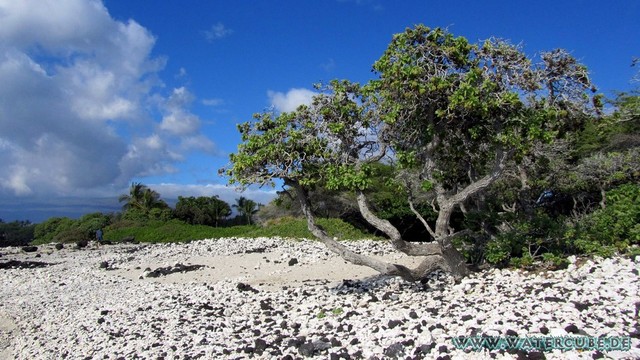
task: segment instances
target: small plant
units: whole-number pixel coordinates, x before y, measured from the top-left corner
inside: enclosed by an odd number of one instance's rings
[[[567,259],[557,254],[551,253],[546,253],[542,255],[543,261],[552,265],[557,268],[566,266],[569,263]]]
[[[328,311],[322,310],[318,313],[317,318],[320,319],[326,318],[329,314],[334,316],[338,316],[344,313],[344,310],[341,308],[335,308]]]
[[[336,316],[342,315],[341,314],[345,311],[341,308],[336,308],[332,310],[332,314]]]
[[[636,246],[632,246],[632,247],[627,248],[627,254],[631,257],[640,256],[640,247]]]

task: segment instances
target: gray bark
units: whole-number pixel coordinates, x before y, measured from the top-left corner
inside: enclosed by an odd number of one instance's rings
[[[300,202],[301,209],[307,221],[308,228],[311,233],[331,251],[342,257],[345,260],[357,265],[367,266],[377,271],[382,274],[388,275],[399,276],[409,281],[415,281],[413,274],[407,267],[397,264],[392,264],[354,252],[339,242],[330,237],[321,226],[317,225],[315,221],[315,216],[312,210],[306,193],[301,185],[293,181],[289,181],[285,180],[285,184],[293,187]]]
[[[397,229],[392,224],[386,220],[378,218],[369,208],[364,194],[361,192],[357,195],[357,199],[360,211],[366,221],[387,235],[395,249],[408,255],[413,256],[420,256],[441,255],[442,253],[440,245],[436,243],[414,243],[403,240],[401,235]]]
[[[441,184],[435,184],[436,198],[439,206],[435,229],[431,228],[410,203],[411,208],[436,241],[427,243],[414,243],[405,241],[397,229],[389,222],[376,216],[369,208],[365,194],[359,191],[357,198],[359,209],[366,221],[387,235],[395,249],[410,256],[420,256],[424,257],[418,267],[411,269],[399,264],[392,264],[354,252],[328,235],[324,229],[316,224],[314,215],[306,192],[300,184],[290,179],[285,179],[285,184],[292,187],[295,191],[310,232],[330,250],[353,264],[367,266],[385,275],[399,276],[409,281],[417,281],[437,269],[445,270],[458,279],[468,275],[469,271],[464,257],[454,246],[452,240],[457,237],[467,234],[468,230],[452,233],[450,226],[450,218],[454,208],[493,183],[504,171],[506,161],[510,154],[506,152],[499,151],[496,155],[496,161],[491,173],[476,181],[449,197]]]

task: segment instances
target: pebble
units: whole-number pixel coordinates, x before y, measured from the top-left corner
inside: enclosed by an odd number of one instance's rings
[[[264,252],[277,247],[283,253],[282,264],[295,267],[325,259],[330,255],[320,243],[313,241],[293,241],[276,238],[196,240],[186,244],[133,244],[108,246],[108,254],[97,256],[89,250],[70,247],[55,252],[65,259],[37,267],[8,267],[0,269],[0,320],[15,326],[0,326],[0,352],[16,359],[91,358],[188,359],[192,358],[219,359],[326,359],[359,358],[369,359],[440,358],[445,359],[512,358],[514,353],[496,351],[476,353],[455,348],[451,337],[460,335],[525,336],[611,336],[632,334],[630,351],[556,351],[544,353],[546,359],[593,359],[602,355],[620,359],[640,358],[640,341],[637,334],[640,291],[636,258],[594,259],[581,263],[573,258],[568,269],[542,273],[530,273],[505,269],[494,269],[472,274],[458,284],[446,274],[436,273],[421,283],[407,283],[398,278],[376,277],[363,280],[349,279],[337,284],[314,283],[278,288],[264,288],[234,280],[224,280],[214,283],[178,283],[145,281],[152,269],[146,269],[139,280],[114,275],[110,270],[145,261],[183,254],[188,257]],[[381,254],[394,251],[386,242],[360,241],[347,245],[359,248],[362,253]],[[172,263],[161,268],[162,272],[188,271],[187,265]],[[3,254],[26,254],[20,248],[3,250]]]

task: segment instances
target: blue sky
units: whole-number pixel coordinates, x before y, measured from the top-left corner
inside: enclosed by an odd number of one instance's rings
[[[339,78],[362,82],[372,78],[371,65],[383,53],[393,34],[420,22],[431,27],[448,27],[451,32],[476,42],[493,36],[520,43],[530,56],[559,47],[566,49],[590,68],[592,80],[606,96],[638,85],[630,82],[639,69],[630,67],[633,57],[640,57],[640,1],[479,1],[475,2],[351,0],[298,1],[13,0],[0,0],[0,218],[6,221],[25,218],[37,222],[52,216],[76,217],[93,211],[118,211],[117,196],[126,192],[131,181],[143,182],[171,202],[179,196],[218,196],[231,203],[241,194],[216,174],[240,142],[235,125],[251,119],[251,114],[273,107],[284,112],[310,99],[314,83]],[[248,189],[243,195],[265,204],[274,197],[274,189]]]

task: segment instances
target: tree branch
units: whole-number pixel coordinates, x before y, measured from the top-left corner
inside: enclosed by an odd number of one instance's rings
[[[494,165],[491,173],[472,183],[456,194],[450,197],[448,200],[452,206],[465,201],[466,199],[491,185],[494,181],[498,179],[505,169],[507,160],[508,160],[513,152],[513,150],[505,151],[502,149],[498,149],[496,156]]]
[[[302,211],[306,218],[309,231],[330,250],[340,256],[345,260],[357,265],[362,265],[367,266],[377,271],[382,274],[389,275],[399,276],[408,281],[415,281],[413,274],[407,267],[397,264],[392,264],[382,261],[360,254],[354,252],[328,235],[322,227],[318,226],[315,221],[315,217],[313,213],[306,193],[300,184],[294,181],[285,179],[285,184],[292,187],[296,190],[296,194],[300,202]]]
[[[394,248],[399,251],[411,256],[421,256],[440,255],[442,254],[441,247],[437,242],[423,243],[413,243],[403,240],[401,235],[397,229],[388,221],[378,217],[369,209],[365,195],[360,191],[357,196],[358,205],[361,213],[367,222],[368,222],[376,228],[386,234],[389,238]]]
[[[436,237],[435,233],[424,218],[422,216],[415,208],[411,199],[409,196],[408,201],[409,205],[412,212],[413,212],[423,225],[431,236],[435,239]]]

